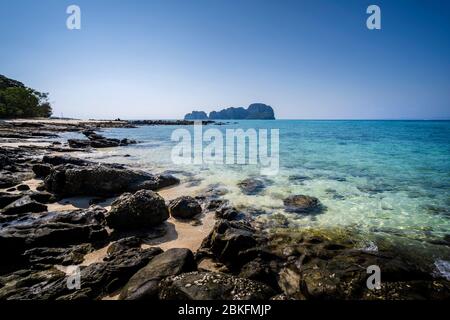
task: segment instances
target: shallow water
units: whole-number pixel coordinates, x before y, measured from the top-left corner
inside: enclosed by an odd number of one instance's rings
[[[266,177],[266,187],[261,194],[248,196],[242,193],[236,183],[248,177],[260,177],[260,167],[253,165],[174,165],[171,160],[171,151],[176,142],[171,142],[171,133],[180,126],[146,126],[133,129],[111,129],[104,132],[107,137],[127,137],[142,141],[139,145],[100,151],[90,156],[100,160],[123,163],[145,169],[161,172],[168,170],[184,172],[174,173],[190,186],[197,188],[214,184],[223,185],[229,192],[224,196],[235,205],[254,208],[260,219],[271,219],[277,212],[288,218],[289,227],[333,228],[340,227],[353,229],[368,235],[379,235],[418,240],[437,241],[450,234],[450,121],[310,121],[279,120],[275,121],[234,121],[222,126],[207,126],[203,129],[214,128],[223,131],[231,128],[280,129],[280,169],[278,175]],[[317,197],[327,209],[323,213],[311,215],[285,213],[282,200],[290,194],[303,194]]]

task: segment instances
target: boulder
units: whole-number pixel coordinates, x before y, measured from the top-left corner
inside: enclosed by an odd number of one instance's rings
[[[166,277],[196,270],[196,266],[192,252],[188,249],[183,249],[173,248],[175,249],[170,249],[152,259],[146,266],[133,275],[129,281],[122,290],[118,299],[125,300],[150,299],[156,299],[158,295],[158,290],[159,282]]]
[[[228,206],[223,206],[216,210],[215,213],[216,217],[220,219],[230,220],[235,220],[238,216],[240,213],[236,208]]]
[[[171,216],[175,218],[188,219],[193,217],[198,214],[202,212],[202,209],[198,201],[192,197],[188,196],[183,196],[173,200],[169,204],[169,209]]]
[[[310,213],[320,213],[325,209],[317,198],[305,195],[293,195],[284,199],[285,210],[288,212],[303,213],[307,214]]]
[[[51,167],[50,165],[42,164],[34,164],[32,167],[33,172],[35,173],[36,177],[40,178],[44,178],[49,175],[51,171]]]
[[[74,196],[79,195],[102,196],[112,196],[126,192],[135,192],[142,189],[151,190],[155,190],[175,184],[179,183],[178,179],[169,175],[155,175],[141,171],[135,171],[112,165],[101,165],[103,164],[94,165],[76,166],[68,164],[59,166],[53,168],[50,174],[45,178],[45,184],[47,190],[60,196]]]
[[[236,221],[218,220],[210,234],[205,239],[202,244],[199,252],[210,253],[219,261],[227,265],[231,269],[239,268],[243,264],[247,262],[240,257],[240,254],[248,249],[255,247],[257,244],[257,240],[255,234],[255,230],[243,221]]]
[[[159,298],[163,300],[266,300],[275,295],[275,291],[266,285],[259,282],[226,274],[213,272],[193,272],[189,273],[184,273],[180,275],[170,277],[162,281]]]
[[[5,215],[11,215],[29,213],[35,213],[40,212],[47,211],[47,206],[36,201],[32,200],[30,196],[25,196],[11,203],[2,209],[1,213]]]
[[[169,213],[167,207],[163,198],[153,191],[147,190],[141,190],[133,194],[127,193],[122,195],[112,203],[110,211],[106,218],[108,226],[116,230],[126,230],[140,228],[152,227],[160,224],[169,218]]]

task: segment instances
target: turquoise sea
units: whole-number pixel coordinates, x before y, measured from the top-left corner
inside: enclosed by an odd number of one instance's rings
[[[439,259],[450,260],[449,246],[441,243],[450,236],[450,121],[328,121],[277,120],[273,121],[230,121],[222,126],[212,125],[203,128],[214,128],[223,131],[236,128],[279,129],[280,137],[279,153],[280,169],[276,176],[260,177],[260,167],[253,165],[174,165],[171,160],[171,151],[176,142],[171,141],[171,133],[180,126],[147,126],[131,129],[109,129],[103,133],[109,137],[129,137],[142,142],[138,145],[101,151],[90,156],[100,160],[123,163],[148,170],[162,172],[169,170],[181,178],[186,187],[200,190],[210,186],[226,189],[228,193],[224,197],[232,202],[235,206],[251,208],[256,218],[270,225],[275,216],[279,222],[281,214],[285,219],[284,228],[311,228],[352,230],[366,237],[368,246],[377,247],[371,239],[398,239],[414,247],[426,246]],[[310,215],[295,214],[284,212],[283,199],[291,194],[302,194],[317,197],[326,208],[322,213]],[[259,195],[244,195],[236,184],[247,177],[263,178],[267,186]]]

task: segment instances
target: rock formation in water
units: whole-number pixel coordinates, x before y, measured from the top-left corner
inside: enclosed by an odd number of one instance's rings
[[[210,112],[209,117],[202,111],[194,111],[191,113],[185,115],[185,120],[203,120],[207,119],[216,120],[274,120],[275,118],[274,111],[272,107],[262,103],[253,103],[246,109],[242,107],[232,107],[220,110],[221,111],[214,111]]]

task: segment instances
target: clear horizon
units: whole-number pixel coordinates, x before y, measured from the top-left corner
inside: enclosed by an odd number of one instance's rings
[[[450,120],[450,1],[347,1],[343,6],[332,0],[311,1],[236,1],[177,0],[129,1],[41,1],[19,0],[0,4],[0,27],[2,39],[0,54],[0,73],[50,95],[55,117],[111,119],[179,119],[192,110],[211,111],[229,107],[246,107],[255,101],[272,105],[278,120]],[[381,7],[382,30],[366,29],[366,9],[371,3]],[[81,9],[81,30],[67,30],[66,25],[66,7],[76,3]]]

